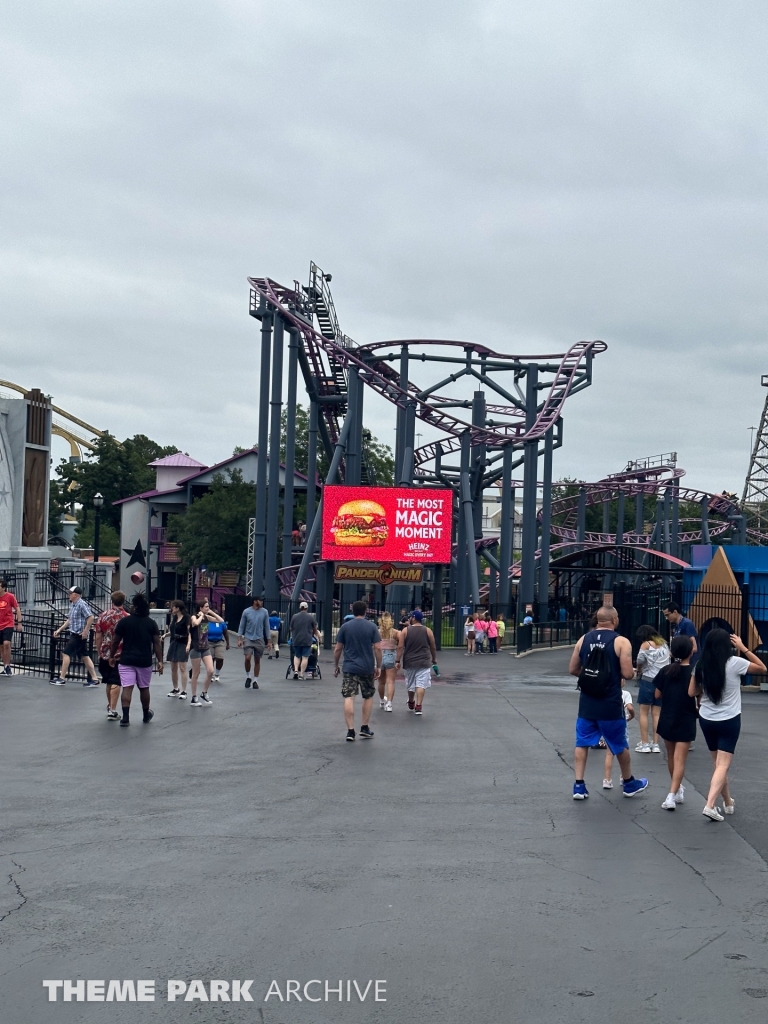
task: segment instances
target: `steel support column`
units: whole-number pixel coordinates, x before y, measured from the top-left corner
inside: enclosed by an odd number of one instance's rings
[[[479,603],[479,591],[478,562],[475,545],[472,502],[469,473],[461,473],[461,488],[462,510],[467,538],[467,561],[470,595],[470,603],[476,607]]]
[[[416,405],[414,401],[409,401],[403,414],[403,434],[401,463],[396,469],[399,485],[409,486],[413,483],[414,463]]]
[[[291,599],[294,604],[298,601],[299,597],[319,534],[322,521],[322,509],[323,499],[322,495],[313,521],[311,531],[307,530],[307,541],[301,564],[295,582]],[[343,456],[352,422],[351,411],[348,409],[335,449],[334,454],[325,483],[334,483]]]
[[[536,507],[537,491],[538,451],[538,440],[525,442],[524,451],[523,526],[521,573],[518,589],[518,613],[522,613],[528,604],[533,604],[535,597],[535,559],[537,532]],[[538,365],[532,364],[527,367],[526,380],[526,430],[530,430],[536,420],[538,389]]]
[[[351,419],[351,423],[345,459],[345,475],[344,484],[357,487],[361,482],[361,450],[362,432],[360,428],[361,419],[362,387],[357,366],[350,366],[348,373],[348,415]]]
[[[624,542],[625,507],[625,496],[622,490],[618,494],[617,509],[616,542],[617,546],[623,546]]]
[[[270,354],[272,323],[272,315],[265,306],[261,321],[261,347],[257,468],[255,522],[253,581],[253,595],[263,596],[265,577],[268,451],[269,429],[270,367]]]
[[[396,410],[395,466],[395,478],[397,484],[400,479],[405,451],[405,438],[406,432],[405,409],[397,405]],[[407,390],[409,379],[409,363],[408,346],[402,345],[400,355],[400,386],[403,390]]]
[[[513,451],[511,445],[504,448],[501,490],[500,553],[499,558],[501,568],[499,592],[499,604],[503,612],[508,615],[510,611],[511,583],[509,572],[513,559],[514,521],[514,492],[511,487]]]
[[[663,545],[662,549],[665,554],[671,554],[670,529],[671,493],[671,487],[666,487],[664,492],[663,505]]]
[[[266,536],[270,539],[265,546],[265,594],[269,602],[279,594],[279,587],[276,575],[278,548],[278,525],[280,501],[280,456],[284,330],[284,322],[280,316],[276,316],[274,321],[270,413],[270,454],[268,472],[268,495]]]
[[[635,531],[638,536],[644,534],[645,517],[644,516],[644,497],[643,493],[636,494],[635,523]]]
[[[323,620],[322,624],[323,638],[323,648],[326,650],[331,650],[333,646],[332,638],[333,626],[334,569],[334,565],[330,562],[326,562],[324,566],[323,607]]]
[[[708,517],[709,507],[709,497],[707,496],[701,499],[701,512],[702,534],[702,544],[710,544],[710,538]]]
[[[675,557],[679,557],[679,481],[675,481],[672,486],[671,509],[671,533],[670,554]]]
[[[308,430],[308,447],[307,470],[306,535],[308,538],[315,516],[317,469],[317,448],[319,411],[318,402],[310,399]]]
[[[298,347],[298,332],[294,329],[289,329],[288,362],[288,382],[287,399],[285,473],[283,512],[282,565],[287,566],[292,564],[292,533],[294,510],[295,435],[296,419],[295,414],[297,399]]]
[[[467,584],[468,574],[467,540],[466,521],[463,512],[462,496],[461,489],[458,498],[456,563],[455,644],[460,647],[464,641],[463,627],[464,619],[460,612],[461,605],[468,603],[468,588]],[[470,433],[467,429],[461,435],[460,479],[469,472],[470,460]]]
[[[433,631],[436,649],[441,650],[442,624],[443,588],[443,573],[444,569],[443,565],[436,565],[434,568],[434,575],[432,605],[432,613]]]
[[[580,487],[578,495],[577,517],[576,540],[577,543],[585,543],[586,525],[586,488]]]
[[[552,462],[553,450],[553,427],[550,427],[545,437],[545,441],[543,465],[543,490],[540,553],[538,594],[539,622],[549,621],[549,570],[550,548],[551,506]]]

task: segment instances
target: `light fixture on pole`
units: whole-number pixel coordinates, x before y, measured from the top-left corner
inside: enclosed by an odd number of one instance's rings
[[[101,510],[104,503],[104,497],[98,492],[92,497],[92,503],[95,514],[94,530],[93,561],[94,567],[93,572],[92,593],[95,588],[96,574],[96,569],[99,559],[100,537],[100,522]]]

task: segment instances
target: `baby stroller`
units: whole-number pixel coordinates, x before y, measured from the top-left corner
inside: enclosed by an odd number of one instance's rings
[[[305,673],[305,677],[310,677],[313,679],[322,679],[322,676],[318,660],[319,646],[316,638],[313,639]],[[293,645],[291,641],[289,648],[289,663],[286,670],[285,679],[292,678],[294,670],[294,660]]]

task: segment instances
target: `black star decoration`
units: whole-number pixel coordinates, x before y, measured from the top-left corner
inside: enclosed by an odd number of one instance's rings
[[[138,540],[134,549],[123,549],[124,553],[130,557],[126,567],[129,568],[134,564],[138,564],[145,568],[146,568],[146,564],[144,550],[142,546],[141,540]]]

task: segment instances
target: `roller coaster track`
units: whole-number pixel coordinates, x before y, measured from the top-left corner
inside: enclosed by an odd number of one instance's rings
[[[457,341],[430,339],[379,342],[360,347],[340,332],[325,277],[320,273],[322,288],[315,286],[303,290],[295,281],[292,288],[283,286],[269,278],[247,278],[251,287],[250,314],[260,316],[266,304],[277,310],[285,322],[297,331],[302,341],[301,351],[306,362],[302,368],[315,389],[330,443],[335,443],[339,433],[339,409],[346,397],[346,373],[355,366],[362,381],[392,404],[405,408],[413,402],[417,418],[450,436],[443,444],[445,452],[459,449],[461,435],[469,431],[473,444],[500,448],[542,438],[557,420],[567,396],[587,384],[592,357],[608,348],[603,341],[579,342],[566,352],[553,355],[525,356],[501,354],[479,344]],[[509,418],[510,422],[478,427],[441,407],[452,400],[437,394],[424,395],[414,382],[401,388],[397,372],[376,354],[381,348],[395,346],[458,347],[512,370],[528,361],[557,360],[554,379],[531,427],[526,431],[523,408],[513,405],[489,406],[489,411]],[[417,465],[435,457],[438,442],[418,449]],[[312,313],[317,315],[321,330],[315,330]]]
[[[54,421],[51,428],[53,434],[61,437],[69,442],[72,455],[82,457],[82,448],[93,450],[95,446],[91,438],[104,436],[105,432],[57,406],[52,404],[51,408],[53,413],[65,420],[70,424],[75,424],[86,432],[85,436],[79,431],[75,430],[71,427]],[[0,380],[0,387],[5,387],[25,395],[31,390],[8,380]]]
[[[572,485],[585,490],[587,507],[598,505],[615,500],[622,494],[628,498],[640,495],[661,498],[666,489],[684,475],[684,470],[668,465],[629,471],[611,476],[597,482]],[[710,538],[720,536],[730,530],[732,517],[739,515],[741,511],[737,502],[726,495],[676,486],[675,490],[680,502],[702,505],[706,502],[708,513],[719,517],[708,524]],[[552,535],[572,544],[577,543],[577,521],[579,497],[577,493],[554,499],[551,504]],[[651,543],[653,534],[625,530],[623,536],[623,544],[647,549]],[[616,533],[586,532],[582,543],[589,545],[615,545],[617,541]],[[702,529],[681,530],[678,534],[678,543],[702,543]],[[691,519],[682,519],[681,525],[700,521]],[[561,523],[553,522],[560,517]]]

